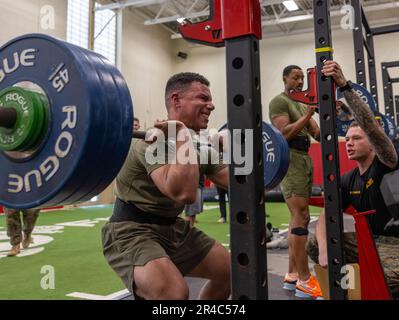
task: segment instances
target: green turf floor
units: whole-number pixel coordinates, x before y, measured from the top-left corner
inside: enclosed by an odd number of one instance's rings
[[[73,291],[105,296],[121,290],[125,289],[121,281],[107,264],[102,254],[100,232],[106,218],[111,215],[112,206],[96,207],[77,208],[73,210],[66,210],[42,212],[39,217],[36,230],[37,234],[53,240],[40,246],[44,248],[42,252],[22,257],[4,257],[4,251],[0,253],[0,299],[76,299],[65,296]],[[229,223],[221,224],[216,222],[219,217],[219,211],[216,203],[205,203],[206,208],[212,206],[217,208],[203,211],[198,217],[197,227],[203,230],[227,246],[229,242]],[[288,222],[289,214],[285,204],[277,203],[267,203],[268,222],[283,229]],[[0,215],[0,246],[9,243],[5,237],[5,222],[4,215]],[[43,283],[49,285],[49,277],[48,266],[54,270],[55,289],[47,289],[41,287]],[[72,225],[58,226],[58,233],[47,234],[49,229],[43,226],[55,227],[57,223],[76,222]]]

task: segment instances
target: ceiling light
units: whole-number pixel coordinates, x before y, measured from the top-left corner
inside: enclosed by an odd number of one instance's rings
[[[296,4],[294,0],[290,0],[286,1],[283,1],[283,5],[286,7],[288,11],[294,11],[299,9],[298,5]]]

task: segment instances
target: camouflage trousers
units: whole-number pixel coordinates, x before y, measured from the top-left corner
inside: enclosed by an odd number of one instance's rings
[[[385,275],[386,280],[392,295],[395,299],[399,299],[399,238],[393,237],[379,236],[374,239],[376,246]],[[353,232],[343,233],[344,243],[344,251],[346,263],[358,263],[358,255],[356,234]],[[318,263],[319,250],[316,238],[314,236],[309,238],[307,245],[307,252],[310,258],[316,263]]]
[[[6,219],[7,230],[7,234],[10,238],[10,242],[12,246],[19,245],[22,241],[22,230],[26,236],[30,236],[34,228],[37,219],[39,214],[40,209],[28,209],[20,210],[8,208],[4,208]],[[21,219],[21,211],[22,213],[22,222]]]

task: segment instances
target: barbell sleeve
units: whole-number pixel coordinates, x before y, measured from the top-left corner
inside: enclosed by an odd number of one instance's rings
[[[142,139],[144,140],[146,135],[146,131],[135,131],[134,129],[133,134],[133,138]]]
[[[0,127],[8,128],[13,128],[16,122],[17,118],[17,113],[16,109],[12,108],[8,108],[2,107],[0,105]]]

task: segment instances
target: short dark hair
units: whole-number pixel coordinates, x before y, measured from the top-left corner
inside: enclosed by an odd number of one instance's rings
[[[352,121],[349,126],[348,129],[354,127],[360,127],[359,123],[356,121]]]
[[[283,71],[283,77],[286,76],[288,76],[291,72],[291,71],[295,69],[302,70],[299,66],[295,65],[288,65],[290,66],[286,66]]]
[[[183,90],[185,89],[194,82],[198,82],[205,85],[209,87],[210,83],[205,77],[197,73],[187,72],[183,72],[174,75],[168,80],[166,85],[165,92],[165,100],[167,100],[168,96],[172,91],[179,90]]]
[[[140,122],[138,118],[136,117],[134,117],[134,121],[136,121]]]

